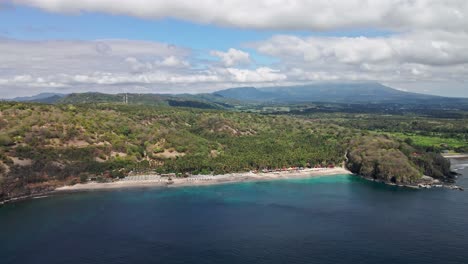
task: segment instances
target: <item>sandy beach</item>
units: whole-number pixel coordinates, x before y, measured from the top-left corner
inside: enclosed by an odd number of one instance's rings
[[[468,159],[468,154],[457,153],[455,154],[444,154],[442,155],[444,158],[461,159]]]
[[[220,184],[244,182],[265,181],[288,179],[296,179],[345,174],[351,174],[351,172],[343,168],[320,168],[316,169],[310,169],[287,171],[260,173],[247,172],[243,173],[235,173],[219,175],[196,175],[186,178],[172,178],[172,183],[168,184],[168,178],[157,175],[146,175],[130,176],[118,181],[107,183],[100,183],[92,182],[84,184],[78,184],[71,186],[66,186],[60,187],[55,190],[57,192],[102,190],[111,189],[130,188],[153,187],[170,187],[193,186],[199,186]]]

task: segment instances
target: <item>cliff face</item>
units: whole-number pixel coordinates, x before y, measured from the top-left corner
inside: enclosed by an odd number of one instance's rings
[[[455,174],[451,172],[450,168],[451,166],[450,160],[443,157],[440,153],[428,152],[420,155],[415,155],[411,157],[411,160],[422,170],[424,174],[443,181],[450,182],[454,182],[455,178]]]
[[[447,181],[451,179],[450,166],[450,162],[442,157],[440,154],[423,152],[412,147],[405,143],[383,136],[362,136],[351,141],[349,148],[347,166],[350,171],[365,177],[390,183],[401,184],[417,184],[422,180],[422,176],[425,175],[440,179],[440,180]]]

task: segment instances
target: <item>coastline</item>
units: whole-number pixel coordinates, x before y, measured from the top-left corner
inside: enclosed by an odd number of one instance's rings
[[[249,172],[233,173],[217,175],[195,175],[185,178],[181,178],[173,177],[169,184],[168,177],[153,174],[145,175],[129,176],[123,179],[111,182],[100,183],[96,182],[91,182],[82,184],[68,185],[35,193],[14,197],[6,200],[0,201],[0,206],[5,204],[57,194],[71,192],[94,191],[132,188],[173,187],[202,186],[248,182],[256,182],[280,180],[295,179],[303,179],[326,176],[331,176],[343,174],[356,175],[343,167],[337,167],[335,168],[317,168],[298,170],[253,173]],[[364,177],[358,174],[357,176],[370,181],[383,183],[387,185],[416,189],[425,189],[433,187],[442,187],[452,189],[463,190],[463,188],[453,184],[438,184],[433,186],[430,184],[417,184],[413,185],[405,184],[396,184]],[[461,159],[468,158],[468,154],[459,154],[455,155],[449,155],[445,158]]]
[[[241,173],[234,173],[218,175],[199,175],[186,178],[173,178],[170,184],[168,184],[168,179],[154,175],[145,175],[128,177],[118,181],[107,183],[99,183],[93,182],[60,187],[55,189],[54,192],[68,192],[81,191],[104,190],[131,188],[160,187],[174,187],[197,186],[202,186],[224,184],[232,183],[253,182],[268,181],[290,179],[298,179],[345,174],[352,174],[349,170],[342,168],[322,168],[320,169],[306,169],[298,171],[289,171],[258,173],[249,172]],[[142,180],[135,180],[139,178]]]
[[[455,154],[445,154],[441,155],[445,158],[450,159],[468,159],[468,154],[457,153]]]
[[[50,191],[36,192],[38,193],[24,195],[10,198],[5,200],[0,200],[0,206],[8,204],[22,201],[32,199],[38,199],[47,197],[54,194],[55,192],[55,190],[48,190]]]

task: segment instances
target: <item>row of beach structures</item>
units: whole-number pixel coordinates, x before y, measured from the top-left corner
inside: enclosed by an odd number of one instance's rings
[[[250,172],[255,173],[266,173],[283,172],[287,171],[291,172],[300,171],[306,170],[306,169],[314,171],[324,169],[330,168],[334,168],[336,167],[332,164],[331,164],[327,166],[316,165],[314,168],[294,167],[290,167],[286,168],[287,167],[272,169],[265,169],[267,168],[260,170],[253,170]]]
[[[166,174],[154,174],[152,175],[140,175],[128,176],[120,180],[121,181],[138,182],[144,181],[149,182],[156,182],[167,183],[167,182],[172,180],[173,177],[175,177],[175,174],[168,175]],[[224,176],[203,175],[191,175],[191,176],[184,179],[187,181],[205,181],[221,178]]]
[[[132,174],[120,180],[122,181],[141,182],[139,181],[158,182],[166,182],[178,176],[174,173],[162,174],[154,173],[156,174],[148,174],[138,175]],[[249,172],[254,174],[265,173],[296,172],[305,170],[314,171],[318,171],[336,167],[333,165],[328,166],[315,166],[314,168],[294,167],[285,168],[277,169],[272,169],[252,170]],[[187,174],[183,177],[188,181],[194,181],[219,179],[220,178],[226,177],[230,174],[222,175],[216,175],[218,176],[210,175],[191,175]]]

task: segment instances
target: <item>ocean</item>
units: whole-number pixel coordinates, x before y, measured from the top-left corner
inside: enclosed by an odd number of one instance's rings
[[[173,188],[133,189],[77,193],[24,201],[0,207],[0,264],[19,263],[68,263],[127,263],[131,264],[146,263],[319,263],[389,263],[459,264],[468,263],[468,192],[441,189],[415,190],[385,185],[367,181],[351,175],[339,175],[307,179],[231,184],[212,186]],[[468,178],[461,176],[457,184],[468,188]],[[468,175],[468,169],[459,164],[454,164],[464,175]]]

